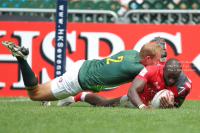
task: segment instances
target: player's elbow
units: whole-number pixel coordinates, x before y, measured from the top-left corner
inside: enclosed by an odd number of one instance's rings
[[[127,95],[129,99],[130,99],[130,98],[133,93],[133,89],[130,88],[128,91],[128,95]]]

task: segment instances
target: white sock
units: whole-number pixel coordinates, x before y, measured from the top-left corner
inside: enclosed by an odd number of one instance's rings
[[[85,102],[85,96],[88,94],[90,94],[90,92],[82,92],[81,98],[80,98],[82,102]]]

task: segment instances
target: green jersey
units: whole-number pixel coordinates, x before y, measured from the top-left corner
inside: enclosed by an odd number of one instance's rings
[[[122,51],[108,58],[107,58],[100,60],[95,59],[93,60],[86,60],[83,64],[79,71],[79,77],[78,75],[79,82],[83,90],[89,90],[94,92],[98,92],[108,87],[112,87],[132,81],[144,67],[141,63],[140,61],[140,57],[138,52],[134,50],[125,50],[127,51]]]

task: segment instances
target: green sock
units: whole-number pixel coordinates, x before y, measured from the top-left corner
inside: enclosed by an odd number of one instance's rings
[[[26,89],[36,89],[38,85],[38,78],[37,78],[32,70],[29,65],[27,61],[20,57],[16,57],[20,66],[20,70],[22,71],[22,74],[25,86],[26,86]]]

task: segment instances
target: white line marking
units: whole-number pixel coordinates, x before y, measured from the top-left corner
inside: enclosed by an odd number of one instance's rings
[[[0,100],[0,102],[18,102],[31,101],[29,98],[20,98],[22,99],[17,99],[5,100]]]

